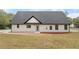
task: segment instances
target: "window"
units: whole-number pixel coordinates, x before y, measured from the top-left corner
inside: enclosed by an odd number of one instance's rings
[[[50,30],[52,30],[52,26],[50,26]]]
[[[17,24],[17,28],[19,28],[19,24]]]
[[[64,27],[65,30],[67,30],[67,24],[65,24]]]
[[[31,28],[31,25],[27,25],[27,28]]]
[[[55,30],[58,30],[58,25],[55,25]]]

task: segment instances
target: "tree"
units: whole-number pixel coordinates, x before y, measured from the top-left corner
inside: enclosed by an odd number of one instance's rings
[[[79,26],[79,19],[74,18],[73,21],[73,22],[76,26],[77,23]]]
[[[73,25],[74,23],[75,27],[79,27],[79,19],[75,18],[73,20]]]
[[[4,12],[6,11],[0,10],[0,29],[6,29],[7,27],[10,28],[10,26],[11,22],[10,22],[12,19],[14,15],[9,13]]]
[[[69,17],[66,18],[70,21],[71,25],[73,23],[73,19]]]

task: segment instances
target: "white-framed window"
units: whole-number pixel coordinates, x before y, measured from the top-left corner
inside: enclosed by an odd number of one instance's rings
[[[64,27],[65,30],[67,30],[67,24],[65,24]]]
[[[52,26],[49,26],[49,29],[52,30]]]
[[[56,23],[55,28],[55,30],[58,30],[58,25]]]
[[[19,28],[19,24],[17,24],[17,28]]]
[[[30,28],[31,28],[31,25],[28,25],[25,27]]]

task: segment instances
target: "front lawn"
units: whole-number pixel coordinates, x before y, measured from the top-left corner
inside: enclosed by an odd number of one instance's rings
[[[79,48],[79,33],[68,33],[64,34],[37,34],[27,35],[23,35],[9,34],[0,34],[0,48],[13,48],[11,49],[20,48]]]

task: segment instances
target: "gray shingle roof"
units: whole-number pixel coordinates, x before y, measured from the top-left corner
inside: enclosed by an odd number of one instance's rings
[[[12,24],[24,24],[24,22],[26,22],[29,18],[33,16],[37,18],[38,20],[44,24],[70,24],[69,20],[67,20],[67,18],[65,14],[63,12],[59,11],[18,11],[12,21]]]

